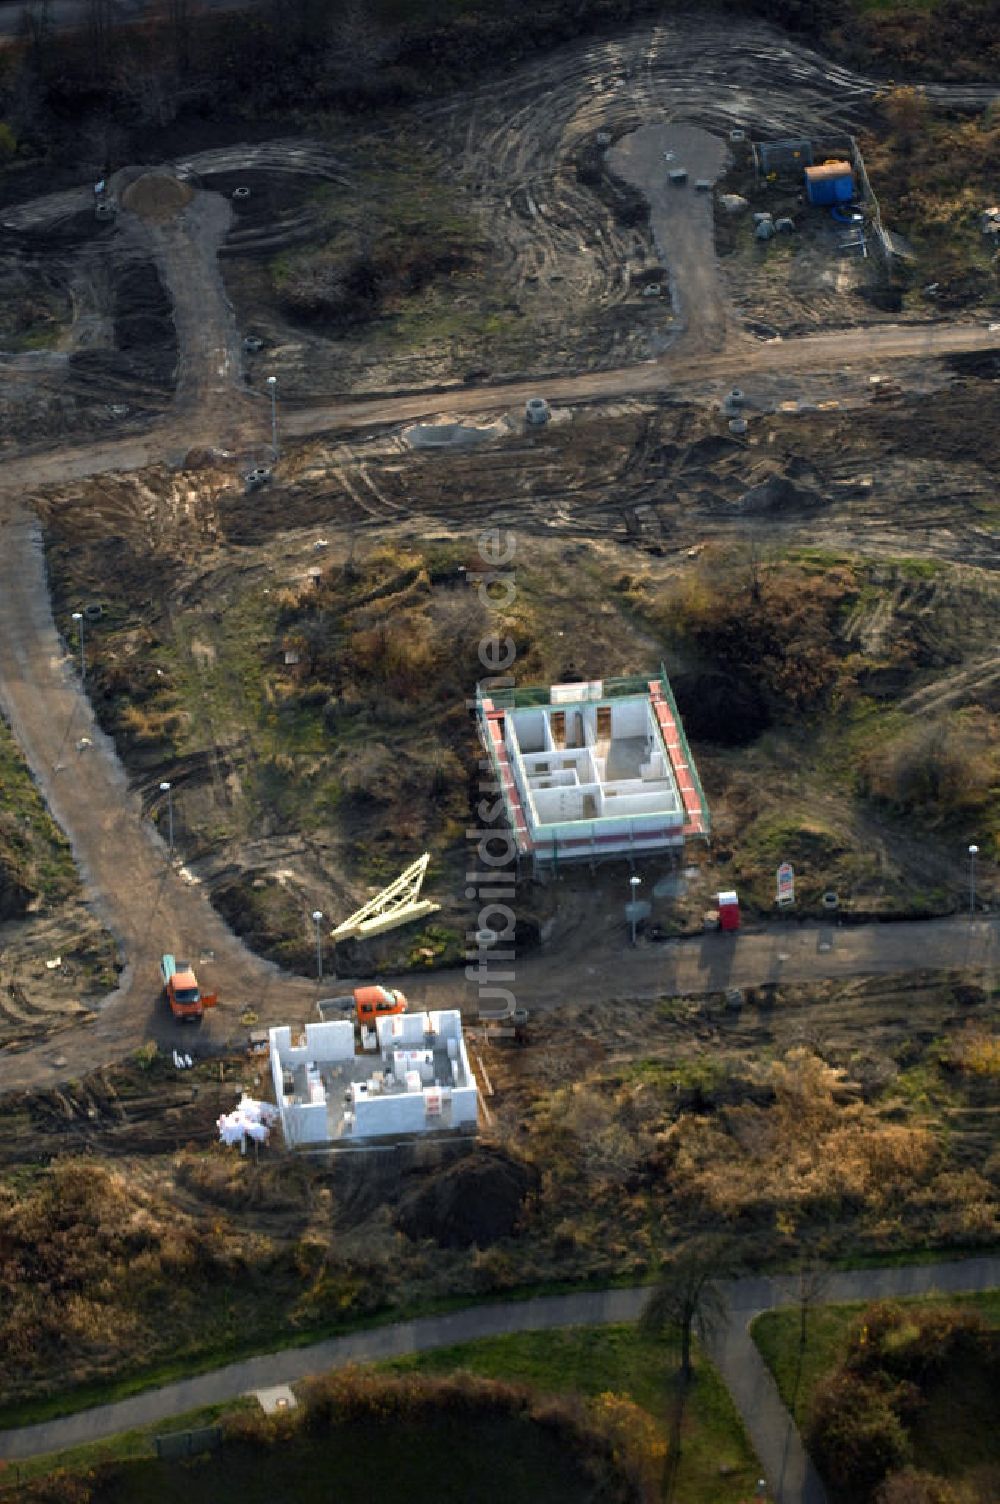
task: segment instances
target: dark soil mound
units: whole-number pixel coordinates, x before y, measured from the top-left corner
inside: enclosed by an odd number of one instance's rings
[[[690,445],[682,462],[682,468],[686,471],[695,468],[708,467],[741,451],[741,447],[737,442],[722,435],[706,435]]]
[[[401,1230],[412,1239],[431,1239],[446,1248],[487,1247],[514,1232],[521,1216],[525,1200],[537,1177],[526,1165],[496,1154],[478,1153],[462,1159],[402,1199],[395,1219]]]
[[[722,746],[745,746],[756,740],[770,726],[770,714],[759,693],[737,676],[718,671],[673,675],[671,680],[686,731],[692,740],[712,742]]]
[[[740,497],[738,504],[741,511],[751,513],[799,510],[817,506],[821,498],[810,488],[795,484],[787,477],[778,475],[752,487]]]
[[[988,351],[984,352],[973,351],[958,353],[949,357],[945,363],[959,375],[982,380],[993,381],[1000,379],[1000,354]]]

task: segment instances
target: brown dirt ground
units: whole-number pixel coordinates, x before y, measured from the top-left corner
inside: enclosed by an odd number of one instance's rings
[[[160,174],[146,174],[129,185],[122,194],[122,203],[126,208],[153,223],[160,224],[176,217],[194,196],[190,185]]]

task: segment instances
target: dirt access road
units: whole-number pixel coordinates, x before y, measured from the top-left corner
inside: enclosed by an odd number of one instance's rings
[[[697,355],[683,342],[661,358],[636,367],[489,386],[462,386],[451,390],[348,399],[333,403],[280,406],[280,432],[300,439],[327,433],[345,437],[381,426],[396,426],[437,418],[455,419],[501,412],[543,392],[552,404],[594,405],[624,397],[664,393],[694,396],[743,384],[754,375],[761,404],[767,401],[767,379],[828,372],[857,372],[859,392],[865,389],[867,374],[896,361],[941,360],[958,353],[1000,350],[1000,323],[955,323],[914,326],[885,325],[740,346],[739,350]],[[259,435],[266,425],[266,394],[260,393],[255,405],[240,401],[236,421],[228,397],[221,417],[212,406],[201,407],[184,420],[172,415],[146,434],[15,456],[6,461],[0,486],[0,512],[31,490],[111,471],[130,472],[161,462],[177,465],[191,448],[214,445],[238,449],[247,444],[250,429]],[[225,346],[224,340],[206,340],[214,350]]]
[[[217,987],[225,1005],[212,1031],[218,1040],[239,1027],[237,1014],[246,1006],[265,1008],[271,1016],[300,1017],[315,999],[315,990],[304,980],[286,976],[248,951],[226,927],[199,889],[183,879],[128,786],[127,776],[107,738],[96,725],[73,662],[57,636],[49,605],[39,524],[27,511],[3,518],[0,619],[2,706],[55,819],[69,836],[94,908],[117,940],[125,963],[119,986],[97,1018],[77,1034],[60,1034],[41,1050],[42,1077],[36,1076],[25,1055],[7,1055],[0,1061],[0,1086],[11,1089],[32,1079],[53,1079],[116,1058],[147,1038],[193,1046],[195,1030],[175,1025],[165,1010],[157,984],[159,956],[167,950],[192,958],[207,989]]]
[[[607,156],[611,171],[639,189],[648,200],[653,241],[669,276],[670,302],[689,345],[712,353],[724,348],[732,335],[714,244],[712,186],[725,169],[728,151],[722,138],[697,127],[684,124],[650,125],[627,134]],[[669,179],[670,170],[686,170],[687,182],[675,183]]]
[[[149,216],[155,257],[174,302],[179,349],[178,380],[172,412],[144,435],[11,458],[0,482],[0,701],[59,823],[66,830],[96,905],[121,946],[126,965],[119,988],[89,1028],[0,1061],[0,1089],[49,1082],[120,1056],[149,1038],[191,1042],[164,1014],[156,983],[157,956],[167,948],[205,958],[205,981],[218,984],[226,1005],[204,1028],[205,1042],[220,1046],[237,1026],[238,1012],[250,1005],[264,1023],[304,1016],[315,997],[315,986],[280,974],[247,952],[218,919],[205,896],[173,868],[127,788],[127,778],[112,749],[100,736],[52,621],[37,524],[22,503],[24,491],[114,469],[139,469],[158,460],[176,464],[192,446],[212,444],[239,450],[266,415],[265,397],[250,398],[238,387],[239,349],[236,326],[218,274],[217,256],[230,208],[219,196],[194,191],[173,217]],[[591,939],[581,996],[607,997],[611,977],[623,992],[706,991],[774,978],[968,964],[992,968],[996,961],[996,929],[991,925],[926,927],[918,947],[916,927],[845,931],[829,948],[802,931],[796,944],[764,935],[732,943],[716,937],[663,951],[623,951],[617,933]],[[551,401],[597,402],[630,394],[736,384],[752,371],[767,376],[944,356],[960,351],[1000,348],[1000,326],[959,324],[848,331],[768,344],[746,342],[706,355],[694,328],[657,362],[544,382]],[[399,423],[441,412],[456,416],[516,404],[538,391],[538,382],[302,407],[282,414],[284,431],[298,435]],[[519,968],[520,1002],[530,1006],[557,1005],[564,994],[565,958],[538,955]],[[475,1004],[475,985],[457,973],[428,983],[437,999]],[[680,305],[696,305],[698,288],[688,297],[682,275],[689,256],[678,270]],[[37,224],[45,210],[25,210]]]

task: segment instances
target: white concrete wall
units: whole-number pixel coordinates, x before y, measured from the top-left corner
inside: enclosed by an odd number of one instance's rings
[[[278,1049],[281,1062],[284,1067],[291,1070],[299,1066],[308,1064],[314,1059],[307,1044],[293,1046],[290,1041],[290,1031],[288,1027],[274,1032],[280,1033],[286,1037],[286,1042],[278,1041]]]
[[[329,1132],[327,1106],[325,1101],[321,1103],[288,1106],[283,1115],[286,1143],[292,1145],[323,1143],[329,1141]]]
[[[649,729],[649,698],[633,700],[626,700],[612,704],[611,724],[612,728],[612,737],[616,739],[646,735]]]
[[[310,1063],[330,1063],[344,1061],[352,1058],[355,1052],[355,1037],[353,1020],[349,1019],[306,1024],[307,1051]]]
[[[527,708],[508,713],[506,719],[508,730],[512,727],[516,734],[518,743],[524,751],[544,751],[550,749],[552,745],[546,712],[542,709]]]
[[[432,1012],[428,1015],[430,1022],[430,1028],[443,1039],[460,1039],[462,1035],[461,1014],[459,1010],[442,1010]]]
[[[583,701],[600,699],[603,693],[603,681],[582,681],[550,686],[550,702],[552,706],[559,707]]]
[[[529,778],[515,733],[509,722],[506,731],[506,744],[511,773],[524,810],[529,823],[533,818],[532,796]]]
[[[423,1092],[414,1092],[360,1099],[354,1104],[354,1136],[360,1137],[401,1133],[425,1132],[426,1116]]]
[[[283,1085],[283,1073],[280,1058],[280,1051],[276,1036],[283,1033],[287,1035],[290,1031],[286,1029],[271,1029],[270,1034],[270,1061],[275,1100],[281,1115],[282,1127],[286,1142],[290,1143],[289,1133],[286,1121],[286,1109]]]
[[[476,1126],[478,1119],[478,1093],[475,1084],[462,1088],[454,1088],[451,1093],[451,1123],[453,1127],[466,1126]]]
[[[376,1025],[379,1048],[384,1056],[394,1050],[410,1047],[422,1047],[424,1043],[424,1035],[431,1027],[427,1013],[423,1012],[414,1012],[387,1016],[377,1019]]]
[[[683,822],[681,812],[661,812],[646,814],[630,818],[606,817],[594,825],[593,834],[606,838],[612,837],[619,842],[621,851],[628,851],[631,840],[649,836],[656,838],[666,826],[672,826],[677,822],[678,830]],[[539,828],[534,835],[543,846],[549,846],[554,836],[559,844],[575,839],[591,837],[591,822],[585,821],[577,824],[557,823],[552,826]],[[598,848],[612,852],[617,849],[612,842],[602,839]],[[671,840],[668,844],[676,844]]]
[[[583,818],[583,797],[585,792],[592,793],[597,801],[597,814],[600,815],[600,790],[596,785],[586,790],[579,786],[572,788],[564,788],[534,789],[533,796],[538,825],[544,826],[556,822],[569,822],[578,821]]]
[[[617,819],[623,817],[631,818],[655,812],[661,813],[665,824],[678,820],[682,822],[676,796],[672,791],[665,789],[642,792],[641,785],[636,785],[634,792],[623,792],[619,788],[614,794],[609,796],[605,804],[605,814]]]

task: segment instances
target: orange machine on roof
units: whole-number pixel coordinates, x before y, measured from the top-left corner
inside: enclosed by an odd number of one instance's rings
[[[185,960],[177,960],[172,954],[164,954],[161,961],[161,972],[163,977],[165,994],[173,1016],[180,1020],[201,1020],[204,1008],[216,1006],[217,994],[202,994],[191,964]]]

